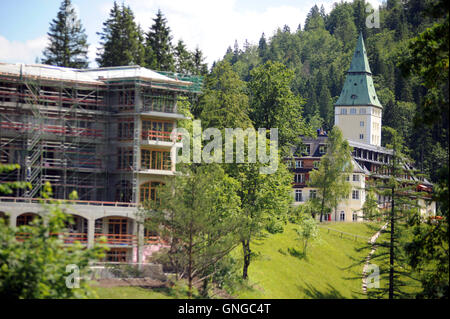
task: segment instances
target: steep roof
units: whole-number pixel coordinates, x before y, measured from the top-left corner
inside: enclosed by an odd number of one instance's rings
[[[373,82],[372,75],[369,64],[362,34],[360,34],[358,38],[357,43],[349,70],[348,70],[346,79],[339,98],[335,104],[335,106],[376,106],[382,108],[382,106],[377,96]]]

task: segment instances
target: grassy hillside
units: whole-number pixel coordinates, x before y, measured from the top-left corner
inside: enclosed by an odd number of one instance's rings
[[[295,225],[289,223],[282,234],[269,235],[265,238],[252,243],[252,250],[260,255],[251,263],[249,270],[250,284],[251,288],[246,288],[233,293],[238,298],[366,298],[361,292],[362,281],[361,277],[363,265],[359,262],[364,260],[368,253],[368,249],[358,250],[366,245],[368,239],[379,229],[379,225],[363,223],[330,223],[320,227],[320,238],[309,245],[306,259],[302,255],[301,243],[296,240]],[[116,298],[120,299],[137,298],[159,299],[164,298],[185,298],[184,292],[175,293],[170,290],[161,289],[155,290],[136,287],[123,287],[103,288],[93,286],[100,299]],[[367,240],[349,235],[327,230],[327,227],[366,238]],[[240,254],[241,250],[239,248],[235,253]]]
[[[289,224],[282,234],[268,235],[268,237],[253,244],[253,250],[261,254],[250,266],[249,271],[250,283],[253,288],[237,292],[238,298],[366,298],[361,293],[361,287],[362,281],[361,277],[363,264],[359,263],[368,255],[368,249],[358,250],[366,245],[366,241],[359,237],[357,241],[351,236],[331,231],[323,227],[320,228],[320,239],[312,243],[308,250],[306,259],[301,257],[302,250],[300,242],[296,240],[295,225]],[[378,230],[378,225],[362,223],[331,223],[324,226],[326,227],[361,236],[368,239]]]

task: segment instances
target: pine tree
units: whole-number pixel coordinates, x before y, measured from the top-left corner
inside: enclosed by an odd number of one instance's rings
[[[101,48],[98,50],[96,62],[102,67],[141,64],[144,62],[144,49],[142,45],[142,33],[140,29],[136,24],[134,20],[134,15],[131,9],[122,4],[121,8],[115,1],[112,9],[111,9],[109,18],[103,24],[103,32],[97,33],[101,38]]]
[[[304,28],[305,31],[312,30],[320,28],[324,28],[325,25],[324,18],[322,15],[320,10],[316,4],[315,6],[311,8],[311,9],[307,15]]]
[[[147,63],[147,67],[153,68],[158,70],[171,71],[175,71],[175,63],[173,53],[172,42],[172,37],[170,34],[170,29],[167,25],[167,20],[159,9],[156,16],[153,20],[154,22],[147,34],[146,42],[147,52],[151,51],[153,55],[152,59],[154,64]]]
[[[89,63],[87,57],[88,48],[87,37],[73,6],[72,5],[70,0],[63,0],[56,18],[52,20],[48,34],[50,44],[48,46],[43,52],[45,57],[42,63],[58,66],[76,68],[87,68]]]
[[[259,41],[258,48],[258,52],[259,56],[262,60],[262,61],[264,64],[267,60],[268,47],[267,42],[265,38],[265,34],[263,32]]]
[[[195,75],[200,75],[204,76],[207,75],[208,71],[208,67],[204,60],[203,52],[197,47],[196,48],[192,57],[194,66],[193,71]]]
[[[367,192],[376,194],[381,201],[378,212],[374,204],[374,197],[364,208],[367,219],[377,219],[386,223],[389,235],[388,241],[378,243],[379,247],[371,259],[380,267],[380,279],[388,283],[387,287],[376,288],[369,292],[369,296],[378,298],[386,295],[389,299],[411,297],[410,293],[403,287],[412,285],[412,280],[417,274],[411,273],[405,253],[405,244],[412,239],[408,233],[410,231],[408,223],[416,217],[421,219],[418,200],[424,196],[416,191],[419,178],[410,167],[401,136],[393,128],[383,127],[388,144],[387,146],[393,153],[388,163],[379,169],[378,176],[366,185]],[[411,281],[407,285],[406,280]]]
[[[225,173],[223,169],[217,164],[208,164],[206,165],[192,165],[184,168],[182,175],[175,176],[163,187],[158,192],[159,202],[147,203],[146,208],[150,208],[143,212],[143,217],[148,220],[147,227],[158,232],[162,238],[168,242],[170,247],[167,254],[171,266],[178,278],[185,277],[188,283],[188,297],[192,297],[195,284],[208,279],[215,271],[207,271],[211,268],[216,269],[217,263],[239,244],[239,238],[236,230],[241,224],[240,199],[237,193],[239,189],[239,183]]]
[[[194,68],[193,58],[192,54],[188,51],[183,41],[183,40],[180,39],[177,44],[178,45],[174,48],[175,66],[175,71],[181,73],[192,73],[192,72]]]

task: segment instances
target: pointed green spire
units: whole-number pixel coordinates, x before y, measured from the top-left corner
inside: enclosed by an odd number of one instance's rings
[[[362,33],[361,32],[358,38],[357,43],[352,60],[349,71],[347,72],[364,72],[371,73],[366,51],[365,47]]]
[[[382,108],[382,106],[377,96],[373,83],[372,75],[369,64],[362,34],[360,33],[349,70],[348,70],[345,82],[339,98],[335,104],[335,106],[376,106]]]

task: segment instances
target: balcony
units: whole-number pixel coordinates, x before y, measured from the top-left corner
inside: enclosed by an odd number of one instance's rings
[[[96,233],[95,235],[95,239],[98,243],[102,237],[106,237],[106,244],[110,245],[119,246],[133,246],[137,245],[137,239],[136,235],[128,234],[112,234]]]
[[[75,242],[79,242],[82,244],[87,244],[88,242],[88,238],[87,233],[52,233],[51,232],[50,237],[58,237],[64,241],[64,244],[74,244]],[[30,238],[31,234],[29,233],[17,233],[16,236],[16,240],[21,241],[21,242]]]

